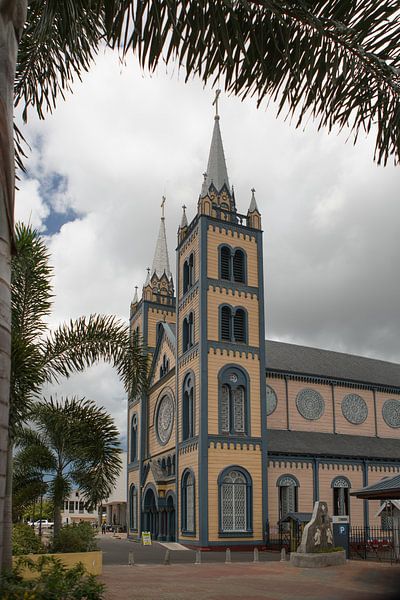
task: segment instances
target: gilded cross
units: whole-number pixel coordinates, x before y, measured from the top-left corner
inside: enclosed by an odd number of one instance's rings
[[[213,106],[214,104],[216,108],[216,115],[214,116],[218,117],[219,116],[218,111],[218,104],[219,96],[222,90],[218,89],[217,88],[215,98],[213,102]]]

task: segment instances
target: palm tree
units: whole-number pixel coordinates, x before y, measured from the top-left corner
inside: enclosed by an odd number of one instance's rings
[[[37,403],[31,413],[31,419],[34,425],[34,430],[26,429],[20,432],[18,444],[19,450],[15,458],[19,476],[35,474],[47,483],[48,495],[54,506],[54,538],[59,533],[61,526],[61,513],[64,501],[74,486],[79,488],[88,506],[95,507],[105,498],[109,496],[121,468],[119,433],[110,415],[101,407],[96,406],[95,402],[83,399],[70,398],[60,401],[51,398]]]
[[[4,525],[4,560],[9,567],[11,558],[12,484],[12,450],[15,438],[20,438],[22,424],[32,417],[32,410],[45,382],[58,382],[60,377],[67,377],[74,372],[80,372],[100,360],[111,363],[119,374],[130,398],[145,388],[147,380],[147,358],[137,335],[130,336],[129,327],[112,316],[94,315],[79,318],[63,324],[53,331],[48,330],[47,318],[51,312],[52,298],[52,269],[49,263],[49,254],[43,241],[35,230],[22,224],[17,224],[15,237],[16,253],[12,260],[11,301],[12,307],[12,342],[11,369],[9,457]]]
[[[219,79],[227,91],[241,96],[256,95],[259,103],[265,98],[278,99],[280,112],[295,113],[297,126],[310,116],[319,120],[320,127],[349,127],[357,137],[359,130],[368,132],[376,124],[376,159],[384,164],[391,155],[398,161],[400,154],[400,37],[399,0],[122,0],[30,1],[26,18],[27,0],[0,0],[0,43],[3,50],[0,56],[0,314],[0,434],[6,439],[11,344],[10,281],[10,254],[13,236],[13,201],[14,179],[12,129],[14,104],[23,104],[23,116],[27,118],[29,106],[34,108],[42,118],[70,88],[73,79],[89,68],[100,46],[107,43],[125,53],[131,50],[137,53],[141,65],[153,70],[160,61],[177,61],[185,71],[187,80],[193,75],[214,83]],[[6,452],[0,446],[0,565],[2,550],[2,533]],[[17,158],[21,159],[22,151],[17,142]],[[20,39],[25,21],[24,35]]]

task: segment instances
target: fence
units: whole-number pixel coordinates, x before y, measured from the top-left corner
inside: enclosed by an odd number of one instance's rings
[[[400,536],[400,530],[395,528],[389,529],[384,529],[376,527],[363,527],[351,526],[349,534],[349,541],[350,559],[361,560],[370,560],[384,562],[400,562],[400,548],[399,544]]]
[[[299,527],[287,526],[284,525],[280,526],[267,526],[266,537],[266,550],[279,551],[284,547],[288,554],[293,551],[296,551],[301,542],[302,532]]]

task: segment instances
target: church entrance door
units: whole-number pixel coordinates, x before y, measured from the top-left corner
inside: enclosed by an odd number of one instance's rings
[[[176,541],[175,526],[175,509],[173,497],[169,496],[167,500],[167,508],[166,512],[167,516],[167,534],[166,541]]]

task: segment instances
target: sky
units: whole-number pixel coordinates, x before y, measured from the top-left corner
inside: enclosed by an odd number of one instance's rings
[[[141,71],[133,57],[123,66],[116,55],[108,50],[99,56],[93,67],[44,121],[40,121],[31,110],[28,125],[20,125],[31,148],[26,159],[27,175],[21,179],[16,197],[16,219],[31,223],[45,236],[54,269],[55,300],[49,326],[53,327],[66,320],[93,313],[115,314],[127,321],[135,284],[141,289],[153,256],[159,225],[161,196],[166,195],[166,222],[171,266],[175,261],[176,235],[184,203],[190,221],[195,215],[197,201],[207,163],[214,119],[213,91],[196,80],[184,84],[184,73],[160,68],[154,75]],[[319,131],[312,121],[299,130],[277,113],[276,106],[266,103],[257,109],[255,101],[221,94],[219,103],[220,121],[229,178],[234,187],[238,211],[246,214],[254,186],[264,232],[266,338],[400,362],[400,235],[400,170],[392,165],[378,166],[373,162],[374,136],[360,137],[355,147],[350,133]],[[60,396],[71,394],[93,398],[112,413],[124,438],[126,429],[126,400],[122,386],[110,366],[101,364],[43,391]]]

